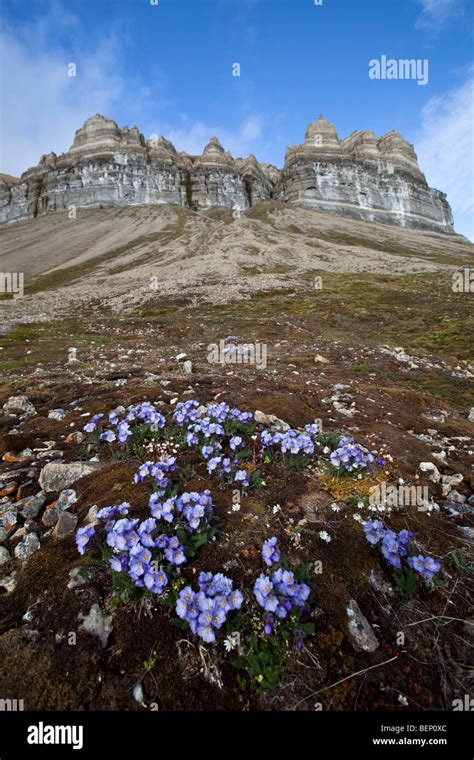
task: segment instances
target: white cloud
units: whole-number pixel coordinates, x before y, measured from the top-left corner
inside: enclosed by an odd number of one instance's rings
[[[474,144],[473,135],[474,113],[474,72],[471,68],[464,83],[441,96],[430,99],[421,113],[421,126],[414,140],[421,169],[425,172],[429,185],[446,192],[454,213],[456,230],[472,238],[474,234],[473,224],[474,210]]]
[[[0,158],[0,171],[18,176],[31,165],[36,165],[41,155],[53,150],[57,153],[67,150],[72,143],[75,131],[91,115],[99,111],[108,111],[125,93],[124,86],[115,66],[118,50],[117,44],[113,37],[103,41],[98,50],[85,55],[68,54],[58,49],[53,52],[37,43],[43,39],[41,27],[36,40],[29,35],[28,40],[24,40],[6,31],[0,32],[1,63],[1,136],[2,154]],[[77,67],[77,77],[69,77],[67,68],[69,63],[75,63]]]
[[[426,31],[435,34],[439,33],[445,26],[462,13],[462,4],[463,0],[418,0],[421,7],[421,12],[417,18],[415,24],[415,28],[421,31]]]
[[[125,111],[133,121],[128,126],[137,125],[148,138],[153,134],[162,134],[174,142],[178,150],[185,150],[192,154],[200,154],[212,135],[217,135],[225,149],[231,151],[234,156],[258,152],[261,146],[262,124],[259,115],[242,116],[231,129],[198,121],[194,122],[185,116],[171,123],[162,116],[163,112],[176,111],[178,105],[166,96],[167,74],[156,67],[147,73],[147,83],[124,72],[123,63],[126,59],[123,39],[113,31],[95,47],[79,19],[68,12],[62,13],[60,0],[51,0],[48,11],[35,21],[31,20],[16,29],[0,28],[0,172],[19,176],[28,168],[37,164],[41,156],[52,151],[59,154],[68,150],[72,144],[75,132],[91,115],[98,113],[117,120],[122,127]],[[68,76],[68,63],[76,63],[77,77]],[[59,36],[63,41],[62,46],[57,41]],[[71,43],[63,42],[70,37]]]

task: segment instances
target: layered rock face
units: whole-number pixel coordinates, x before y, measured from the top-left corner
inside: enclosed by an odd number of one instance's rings
[[[275,189],[274,196],[277,200],[315,210],[335,213],[378,222],[395,224],[407,228],[453,233],[452,213],[445,194],[429,187],[418,165],[413,146],[393,131],[377,139],[372,131],[354,132],[347,138],[339,140],[335,127],[322,117],[307,127],[304,144],[287,148],[284,168]]]
[[[176,204],[197,210],[221,207],[244,210],[263,200],[274,198],[285,203],[413,228],[453,232],[451,212],[444,193],[429,188],[419,169],[413,147],[394,131],[376,140],[372,132],[355,132],[344,140],[339,140],[335,128],[322,117],[307,127],[305,144],[288,148],[283,170],[257,161],[254,156],[234,159],[213,136],[200,157],[180,152],[166,139],[146,140],[137,128],[121,128],[113,121],[97,115],[88,120],[76,133],[73,145],[67,153],[57,156],[53,153],[42,157],[38,166],[27,170],[20,179],[0,174],[0,223],[28,219],[50,211],[103,204],[137,205],[148,204]]]

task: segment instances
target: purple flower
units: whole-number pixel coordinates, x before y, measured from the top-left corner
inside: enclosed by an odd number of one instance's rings
[[[92,526],[86,526],[78,529],[76,533],[76,542],[77,548],[80,554],[84,555],[86,549],[91,540],[95,534],[95,528]]]
[[[247,472],[244,470],[238,470],[235,475],[234,481],[238,483],[241,483],[243,487],[248,487],[250,482],[249,479]]]
[[[372,521],[367,521],[364,526],[364,530],[366,538],[372,545],[376,545],[385,537],[386,529],[382,521],[378,520]]]
[[[423,577],[431,580],[434,576],[441,568],[441,564],[432,558],[421,555],[417,555],[415,556],[409,557],[407,561],[409,566]]]
[[[262,550],[262,557],[267,566],[270,567],[275,563],[280,562],[280,554],[278,550],[276,537],[272,537],[264,542]]]

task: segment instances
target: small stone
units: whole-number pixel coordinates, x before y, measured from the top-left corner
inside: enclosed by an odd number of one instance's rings
[[[193,371],[193,365],[191,361],[190,360],[186,360],[183,364],[183,368],[186,374],[191,375]]]
[[[66,439],[66,443],[79,444],[80,444],[86,439],[86,435],[80,431],[76,431],[69,434]]]
[[[71,570],[69,575],[70,579],[67,585],[67,589],[73,589],[82,586],[86,583],[86,579],[82,576],[81,572],[82,568],[80,567],[76,567]]]
[[[460,473],[452,475],[443,475],[441,479],[442,491],[442,496],[447,496],[454,486],[459,486],[463,479],[463,475]]]
[[[93,505],[89,510],[86,516],[85,521],[87,524],[95,524],[97,521],[97,514],[99,510],[99,508],[97,505]]]
[[[432,409],[421,413],[421,416],[425,419],[429,421],[443,424],[445,421],[448,414],[445,410],[439,409]]]
[[[60,513],[55,527],[53,531],[53,534],[56,539],[62,539],[72,534],[75,530],[78,520],[78,515],[65,511]]]
[[[255,422],[262,424],[268,425],[272,431],[277,432],[286,432],[290,429],[290,425],[284,421],[280,419],[274,415],[268,415],[257,409],[254,414]]]
[[[187,354],[183,352],[181,353],[179,353],[176,357],[176,361],[180,363],[185,362],[188,358]]]
[[[75,489],[65,489],[60,493],[56,502],[56,508],[60,511],[64,511],[77,502],[77,495]]]
[[[59,421],[63,420],[66,415],[66,412],[62,409],[54,409],[49,412],[48,417],[49,419],[53,419]]]
[[[48,505],[42,516],[41,520],[44,525],[48,527],[53,527],[56,523],[59,517],[60,513],[56,506],[56,502],[51,503],[53,504]]]
[[[100,606],[96,603],[91,606],[89,613],[85,616],[81,613],[79,613],[78,619],[84,621],[80,624],[79,628],[96,637],[100,640],[101,646],[104,649],[107,645],[108,638],[113,629],[112,618],[111,616],[106,616]]]
[[[319,363],[326,364],[330,362],[331,361],[320,354],[317,354],[314,359],[315,363]]]
[[[384,579],[382,574],[372,569],[369,578],[369,585],[376,591],[380,593],[384,594],[388,596],[393,596],[394,592],[392,586]]]
[[[14,553],[16,558],[22,561],[26,561],[34,553],[40,548],[40,543],[38,537],[33,533],[28,533],[25,537],[15,548]]]
[[[474,540],[474,528],[473,528],[469,526],[458,526],[458,531],[462,533],[466,538],[470,540]]]
[[[474,422],[474,407],[471,407],[468,416],[468,421],[470,421]]]
[[[449,493],[448,498],[448,502],[458,504],[462,504],[466,501],[466,497],[455,490],[454,490]]]
[[[421,462],[419,466],[420,470],[425,473],[429,473],[427,476],[429,480],[436,483],[440,481],[441,475],[438,469],[434,463],[430,462]]]
[[[144,701],[144,696],[143,687],[141,683],[142,682],[138,682],[135,686],[133,690],[133,697],[137,703],[142,704]]]
[[[8,503],[2,506],[5,508],[0,508],[0,543],[2,543],[15,531],[17,524],[17,512],[13,505]]]
[[[346,609],[348,620],[348,631],[354,647],[360,651],[373,652],[379,647],[379,643],[370,624],[361,611],[356,601],[351,599]]]
[[[96,471],[99,465],[88,462],[72,462],[70,463],[48,463],[41,471],[39,481],[41,487],[46,493],[60,491],[67,488],[73,483],[79,479]]]
[[[10,397],[7,401],[3,406],[3,410],[5,413],[22,414],[32,415],[36,414],[36,410],[33,404],[31,403],[26,395],[19,395],[21,396]]]
[[[1,565],[5,564],[11,560],[11,556],[9,552],[4,546],[0,547],[0,565]]]
[[[26,518],[36,518],[39,513],[46,502],[45,492],[41,491],[39,493],[33,496],[27,497],[17,502],[16,505],[19,513]]]
[[[11,593],[15,588],[17,584],[17,573],[14,571],[13,573],[0,579],[0,588],[4,588],[7,593]]]

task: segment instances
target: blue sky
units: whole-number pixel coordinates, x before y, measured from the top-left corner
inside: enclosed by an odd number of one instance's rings
[[[394,128],[415,144],[421,167],[431,185],[446,192],[454,210],[457,230],[473,238],[473,22],[474,0],[323,0],[320,6],[313,0],[158,0],[89,0],[2,0],[0,17],[1,135],[0,171],[17,175],[38,162],[41,153],[67,151],[75,131],[89,115],[99,112],[123,125],[137,125],[146,136],[165,134],[179,149],[198,154],[214,133],[234,156],[254,153],[258,159],[283,166],[285,147],[302,141],[307,123],[323,114],[336,125],[340,138],[355,130],[372,129],[378,136]],[[424,87],[413,80],[369,80],[369,60],[384,54],[391,58],[417,58],[429,60],[429,82]],[[76,63],[77,77],[67,76],[67,64]],[[240,63],[240,77],[232,77],[232,64]]]

